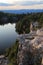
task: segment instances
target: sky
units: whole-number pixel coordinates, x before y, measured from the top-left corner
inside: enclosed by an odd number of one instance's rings
[[[11,9],[43,9],[43,0],[0,0],[0,10],[1,10],[8,9],[6,10]]]

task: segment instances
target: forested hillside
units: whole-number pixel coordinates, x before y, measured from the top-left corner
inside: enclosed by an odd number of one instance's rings
[[[38,28],[39,28],[43,27],[43,13],[32,13],[30,14],[25,14],[23,15],[22,13],[23,18],[20,19],[16,24],[16,31],[20,34],[24,32],[27,33],[29,33],[30,29],[30,23],[34,22],[32,23],[38,22],[39,24]]]
[[[42,25],[43,21],[43,12],[41,13],[33,13],[21,14],[16,14],[8,13],[0,12],[0,24],[13,23],[20,22],[22,22],[26,24],[32,22],[33,20],[33,22],[37,21],[41,23]],[[28,23],[25,23],[26,21]],[[20,23],[16,23],[18,24]]]

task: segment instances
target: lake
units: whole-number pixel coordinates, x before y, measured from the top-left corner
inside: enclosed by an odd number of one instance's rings
[[[16,23],[12,24],[8,23],[10,24],[0,25],[0,52],[3,51],[7,48],[11,47],[13,45],[17,38],[17,34],[18,35],[16,31],[15,32],[16,28],[15,30],[15,24]]]

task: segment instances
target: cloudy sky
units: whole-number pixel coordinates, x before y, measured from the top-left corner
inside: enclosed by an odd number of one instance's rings
[[[43,0],[0,0],[0,10],[2,10],[7,9],[5,10],[12,9],[43,9]]]

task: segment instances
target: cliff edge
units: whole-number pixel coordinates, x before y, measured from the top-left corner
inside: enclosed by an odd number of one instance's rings
[[[19,41],[19,47],[17,57],[17,61],[18,65],[43,65],[43,28],[40,29],[36,31],[31,32],[28,34],[23,34],[19,35],[18,39]]]

